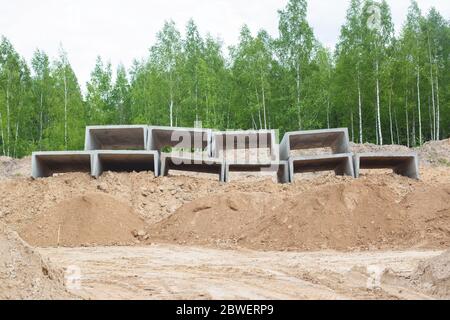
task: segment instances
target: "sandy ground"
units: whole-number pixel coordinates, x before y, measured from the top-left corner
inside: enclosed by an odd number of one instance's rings
[[[78,270],[79,277],[71,281],[70,292],[85,299],[432,299],[415,288],[384,280],[382,276],[384,270],[389,270],[408,277],[421,261],[438,256],[442,251],[398,251],[342,253],[327,251],[307,253],[277,252],[262,252],[242,250],[218,250],[205,248],[170,245],[156,245],[147,247],[48,248],[38,250],[41,254],[55,264],[71,270]]]
[[[10,229],[0,241],[0,289],[0,299],[44,299],[67,298],[100,299],[423,299],[450,298],[450,254],[440,255],[450,244],[450,139],[439,142],[431,142],[417,150],[421,158],[421,181],[415,181],[388,173],[367,171],[357,180],[327,173],[303,175],[292,185],[280,185],[251,175],[239,176],[242,181],[225,184],[197,175],[156,178],[150,173],[107,173],[97,180],[86,174],[75,173],[35,180],[28,178],[31,162],[29,158],[18,160],[0,157],[0,219]],[[209,213],[208,217],[224,214],[241,219],[246,211],[252,218],[252,209],[265,208],[260,204],[276,198],[280,197],[283,216],[267,215],[277,223],[256,224],[253,241],[266,233],[271,240],[286,232],[282,226],[300,236],[305,225],[301,219],[288,220],[305,214],[304,208],[313,208],[306,239],[317,241],[304,249],[287,245],[265,246],[258,252],[243,246],[205,246],[207,241],[195,241],[200,232],[195,227],[190,214]],[[409,150],[400,146],[381,147],[370,145],[351,145],[354,151],[367,152],[379,150],[400,151]],[[157,242],[153,226],[163,223],[170,237],[161,237],[167,241]],[[387,246],[369,245],[372,235],[388,239]],[[224,198],[224,206],[210,207],[209,198]],[[147,229],[137,222],[128,226],[130,213],[145,222]],[[186,236],[180,244],[172,235],[185,228]],[[412,242],[403,241],[403,229],[415,237]],[[362,239],[357,247],[347,242],[353,235]],[[326,215],[337,212],[344,217],[329,221]],[[205,239],[211,239],[211,224],[206,223]],[[305,194],[310,196],[305,203],[292,200]],[[257,193],[261,195],[259,202],[244,197]],[[24,244],[18,236],[10,236],[16,230],[29,244]],[[324,227],[317,215],[322,214],[328,225]],[[34,242],[37,247],[49,244],[49,248],[35,248],[27,245]],[[118,241],[118,227],[125,237]],[[141,227],[150,233],[139,236]],[[173,219],[174,224],[164,224],[167,219]],[[229,229],[234,226],[227,221],[224,226]],[[299,238],[285,237],[302,243]],[[320,206],[333,209],[329,213]],[[45,236],[53,240],[45,244]],[[58,248],[54,242],[68,247]],[[116,243],[124,246],[103,246]],[[259,246],[246,246],[254,250]],[[273,225],[282,227],[270,229]]]

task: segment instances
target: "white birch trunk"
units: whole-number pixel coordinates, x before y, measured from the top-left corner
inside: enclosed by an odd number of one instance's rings
[[[327,128],[330,129],[330,100],[328,97],[327,106]]]
[[[0,111],[0,126],[2,142],[2,154],[5,155],[6,155],[5,150],[5,142],[4,138],[3,121],[2,114]]]
[[[412,131],[413,141],[412,146],[416,146],[417,137],[416,136],[416,121],[415,112],[413,112],[413,116],[412,120],[413,126]]]
[[[429,117],[430,135],[430,139],[433,140],[434,140],[434,133],[433,118],[431,104],[431,97],[428,97],[428,107]]]
[[[359,143],[362,144],[363,142],[363,131],[362,114],[362,102],[361,91],[359,75],[358,73],[358,104],[359,122]]]
[[[297,62],[296,69],[296,84],[297,102],[298,121],[298,124],[300,131],[302,128],[301,109],[300,106],[300,84],[301,86],[300,79],[300,64],[301,63]]]
[[[170,117],[170,126],[173,127],[173,101],[172,97],[171,97],[169,109]]]
[[[423,143],[422,132],[422,125],[421,110],[420,91],[420,70],[418,66],[417,67],[417,103],[418,113],[419,131],[419,141],[420,147]]]
[[[389,94],[389,113],[390,127],[391,145],[394,145],[394,139],[393,128],[392,111],[392,87]]]
[[[351,110],[351,141],[354,142],[354,123],[353,110]]]
[[[397,110],[394,106],[394,119],[396,134],[396,139],[397,145],[400,145],[400,139],[398,123]]]
[[[380,96],[379,77],[379,63],[377,59],[376,64],[376,79],[377,99],[377,124],[379,140],[379,144],[382,145],[383,145],[383,138],[381,128],[381,123],[380,104]]]
[[[16,154],[18,140],[19,132],[19,121],[17,121],[16,126],[15,138],[14,142],[13,157],[17,157],[17,152]]]
[[[170,114],[170,126],[173,127],[173,108],[174,104],[173,97],[173,83],[172,78],[173,78],[171,70],[169,70],[169,80],[170,98],[169,112]],[[177,123],[177,118],[176,121]]]
[[[40,99],[40,121],[39,144],[39,149],[43,148],[42,147],[43,129],[43,94],[41,90]]]
[[[9,88],[10,84],[10,75],[8,70],[7,86],[6,89],[6,98],[7,118],[7,124],[6,131],[7,129],[6,136],[7,139],[6,144],[7,142],[6,151],[6,155],[9,156],[10,156],[10,92]]]
[[[68,148],[68,128],[67,119],[68,93],[67,82],[66,73],[66,69],[65,71],[66,66],[64,66],[64,134],[65,150],[69,149]]]
[[[428,47],[429,51],[430,69],[430,78],[432,94],[432,102],[433,120],[433,124],[432,128],[433,132],[432,137],[433,140],[436,140],[436,115],[435,96],[434,86],[433,67],[432,58],[430,40],[429,33],[428,36]]]
[[[265,95],[265,91],[262,77],[261,76],[261,80],[262,98],[263,113],[264,121],[264,127],[267,131],[267,127],[266,110]]]
[[[409,123],[408,106],[408,97],[406,92],[405,107],[406,123],[407,139],[407,143],[408,149],[410,146],[410,140]]]
[[[437,108],[436,113],[437,111],[436,128],[436,140],[440,140],[440,110],[439,91],[439,80],[438,73],[436,73],[436,92]]]

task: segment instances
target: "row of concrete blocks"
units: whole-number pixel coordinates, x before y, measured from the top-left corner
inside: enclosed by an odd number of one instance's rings
[[[200,128],[187,128],[156,126],[134,125],[129,125],[125,126],[89,126],[86,128],[85,143],[85,151],[106,150],[124,150],[157,151],[161,152],[164,147],[172,147],[201,150],[206,150],[208,157],[213,157],[213,154],[219,155],[216,140],[221,134],[221,132],[214,132],[214,139],[213,136],[213,130]]]
[[[347,128],[292,132],[286,133],[280,144],[275,144],[275,130],[214,132],[210,129],[135,126],[101,126],[86,128],[85,152],[42,152],[33,154],[33,178],[45,177],[57,172],[86,171],[97,177],[104,171],[153,171],[157,175],[165,175],[170,170],[179,170],[212,173],[218,173],[221,181],[229,181],[229,172],[238,171],[276,171],[280,182],[293,181],[294,173],[333,170],[339,175],[358,176],[360,169],[381,168],[391,168],[397,173],[413,178],[419,178],[418,160],[416,154],[392,154],[382,153],[353,155],[349,151],[349,141]],[[225,159],[219,159],[220,151],[243,148],[262,148],[270,148],[272,161],[261,163],[248,163],[230,162]],[[195,159],[193,155],[187,158],[179,158],[163,154],[162,151],[165,146],[208,151],[206,159]],[[311,156],[295,156],[294,150],[325,148],[331,149],[331,153]]]
[[[276,171],[278,174],[278,182],[285,183],[289,181],[288,163],[285,161],[262,164],[256,163],[251,164],[227,163],[226,161],[209,158],[205,159],[186,157],[177,157],[167,154],[160,155],[158,151],[138,151],[96,150],[98,151],[48,152],[37,152],[32,155],[32,178],[49,177],[57,173],[78,172],[86,172],[97,178],[105,171],[124,172],[136,172],[149,171],[154,172],[155,176],[167,176],[170,170],[204,173],[217,174],[220,181],[225,182],[229,181],[229,172],[237,171],[248,172],[267,171],[271,172]]]
[[[130,125],[128,126],[89,126],[86,128],[85,143],[85,151],[108,150],[123,150],[158,151],[161,153],[165,147],[175,147],[179,149],[196,150],[201,150],[206,152],[207,157],[212,158],[219,158],[221,151],[243,148],[268,148],[274,157],[278,152],[275,130],[222,131],[213,131],[212,129],[168,127],[160,126]]]
[[[161,175],[166,176],[172,170],[212,173],[218,174],[220,181],[227,182],[230,180],[230,172],[259,172],[276,173],[278,183],[287,183],[294,182],[296,173],[302,173],[328,171],[334,171],[335,175],[347,176],[358,178],[362,169],[392,169],[394,173],[415,179],[419,179],[419,169],[418,156],[414,154],[388,153],[378,154],[369,153],[359,154],[347,153],[343,154],[322,155],[291,157],[287,160],[274,161],[263,163],[249,163],[229,162],[221,160],[207,160],[175,157],[168,155],[163,155],[161,159]]]
[[[158,151],[102,151],[49,152],[37,152],[32,155],[32,176],[35,178],[51,176],[56,173],[75,172],[87,172],[98,178],[104,171],[127,172],[153,171],[156,176],[167,176],[171,170],[218,174],[220,182],[229,182],[231,172],[272,172],[277,173],[278,183],[286,183],[293,182],[296,173],[300,173],[324,171],[333,171],[338,175],[344,175],[358,178],[361,169],[370,169],[391,168],[395,173],[419,180],[418,158],[415,154],[396,154],[392,153],[378,154],[339,154],[290,157],[288,161],[283,160],[263,163],[242,163],[210,158],[206,159],[174,156],[167,154],[160,155]]]
[[[389,152],[357,153],[354,154],[350,152],[350,146],[348,131],[347,127],[334,129],[303,131],[286,133],[280,144],[280,158],[288,161],[291,181],[295,173],[300,172],[310,172],[330,170],[334,171],[338,175],[346,175],[358,178],[361,169],[391,169],[397,174],[409,177],[413,179],[419,179],[419,162],[417,153],[393,153]],[[297,156],[292,152],[296,150],[315,149],[317,148],[326,148],[331,150],[331,154],[324,154],[308,156]]]

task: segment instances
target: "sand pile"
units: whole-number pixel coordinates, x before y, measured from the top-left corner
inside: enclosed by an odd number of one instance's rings
[[[209,197],[198,199],[181,207],[175,214],[162,222],[151,227],[149,233],[152,240],[166,240],[184,243],[233,245],[242,241],[242,237],[246,234],[247,230],[256,224],[271,211],[276,203],[280,204],[281,198],[271,197],[263,193],[246,193],[234,192],[229,194],[214,195]]]
[[[144,224],[141,218],[127,205],[107,195],[100,193],[93,193],[79,196],[61,202],[46,212],[35,217],[23,227],[18,230],[23,239],[32,245],[44,247],[49,246],[66,246],[71,247],[89,245],[126,245],[135,243],[133,231],[142,229]]]
[[[409,217],[413,220],[417,228],[420,233],[420,237],[424,245],[428,245],[429,242],[444,246],[449,244],[450,230],[450,184],[445,184],[441,185],[424,185],[407,194],[401,202],[400,205],[406,209]]]
[[[439,141],[432,141],[425,143],[422,147],[418,149],[420,159],[422,163],[435,165],[440,166],[445,166],[450,167],[450,139]]]
[[[10,157],[0,156],[0,180],[10,178],[25,177],[29,176],[31,172],[31,157],[26,157],[22,159],[15,159]]]
[[[443,299],[450,299],[450,250],[441,255],[422,263],[421,263],[413,275],[412,278],[413,283],[436,297]]]
[[[64,285],[64,278],[62,272],[51,267],[47,262],[43,261],[39,254],[21,240],[17,234],[7,229],[5,225],[0,222],[0,299],[68,299],[74,297],[67,292]]]
[[[151,242],[164,241],[187,244],[226,245],[236,245],[253,249],[272,250],[313,250],[328,249],[347,250],[356,249],[395,248],[417,246],[442,246],[450,244],[450,233],[445,230],[450,214],[450,186],[442,190],[440,197],[432,197],[437,191],[431,188],[426,191],[412,192],[408,198],[398,202],[399,197],[385,186],[365,180],[355,180],[349,183],[331,186],[324,186],[296,194],[282,196],[275,194],[235,193],[210,197],[197,200],[183,206],[173,215],[162,222],[150,228]],[[422,210],[428,205],[428,209]]]
[[[408,241],[400,236],[403,226],[391,226],[388,216],[386,222],[379,221],[378,211],[391,214],[393,220],[405,213],[407,221],[412,222],[414,233],[411,243],[420,246],[436,246],[441,249],[448,243],[450,222],[448,216],[450,167],[438,166],[426,166],[420,182],[390,173],[365,174],[358,180],[347,177],[337,177],[333,174],[326,174],[309,179],[300,176],[293,184],[283,185],[274,183],[269,180],[260,181],[250,180],[221,184],[217,181],[199,177],[181,176],[155,177],[150,173],[106,173],[96,180],[84,173],[70,173],[44,179],[33,180],[28,178],[8,179],[0,182],[0,220],[15,230],[20,231],[29,242],[41,245],[56,245],[59,229],[61,246],[122,244],[132,244],[136,241],[129,232],[145,224],[139,221],[139,226],[128,225],[123,229],[113,229],[108,223],[106,228],[100,224],[111,219],[109,206],[99,206],[96,215],[105,215],[96,222],[99,226],[90,231],[90,219],[82,237],[70,236],[68,242],[64,242],[65,237],[70,233],[61,221],[63,215],[68,215],[68,209],[61,204],[95,194],[95,201],[105,202],[101,196],[108,197],[106,203],[119,203],[142,219],[150,227],[173,216],[179,210],[189,212],[204,204],[211,209],[198,211],[198,214],[216,212],[205,225],[189,232],[199,233],[198,243],[222,242],[226,244],[235,243],[257,248],[265,248],[264,241],[270,238],[273,248],[314,248],[329,247],[333,248],[383,246],[391,248]],[[297,228],[292,221],[300,217],[311,217],[299,222],[299,230],[292,233],[298,238],[276,240],[289,231],[283,223],[272,224],[288,218],[287,227]],[[208,241],[201,239],[210,235],[202,230],[216,227],[215,236]],[[358,204],[357,209],[349,210],[346,206],[352,206],[352,196]],[[325,208],[337,209],[331,212],[323,211],[316,201],[323,203]],[[75,221],[75,235],[85,228]],[[222,229],[226,224],[233,230],[224,235]],[[239,206],[237,211],[228,207],[227,200],[236,203],[230,207]],[[333,222],[324,228],[320,219]],[[379,228],[387,228],[385,232],[376,232],[373,225]],[[161,236],[161,240],[173,239],[166,234]],[[84,221],[95,217],[90,215],[80,218]],[[243,235],[239,230],[244,225],[247,233]],[[351,233],[352,239],[339,238]],[[80,214],[76,208],[72,220]],[[272,234],[260,231],[267,227]],[[365,227],[370,231],[370,235],[364,234]],[[341,230],[341,234],[332,232],[337,228]],[[310,221],[316,221],[316,214],[319,218],[314,226]],[[179,242],[188,241],[184,235]],[[300,233],[309,234],[301,238]],[[391,238],[391,231],[397,234]],[[371,240],[365,245],[365,239]],[[51,218],[50,224],[45,220]],[[156,232],[149,233],[154,237]]]
[[[384,152],[409,152],[413,151],[418,153],[421,165],[428,165],[443,166],[450,167],[450,139],[445,140],[437,141],[432,141],[426,142],[423,146],[411,149],[405,146],[401,145],[384,145],[382,146],[368,143],[364,144],[360,144],[350,143],[350,148],[352,152],[359,153]]]
[[[356,153],[363,153],[384,152],[411,152],[411,148],[410,150],[407,146],[399,145],[384,145],[382,146],[378,145],[369,143],[361,144],[350,143],[350,151]]]

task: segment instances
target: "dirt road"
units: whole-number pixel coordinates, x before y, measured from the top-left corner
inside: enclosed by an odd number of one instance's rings
[[[342,253],[332,252],[299,253],[287,252],[259,252],[247,250],[218,250],[205,248],[168,245],[155,245],[146,247],[51,248],[39,249],[40,253],[54,264],[65,268],[71,272],[69,291],[83,298],[92,299],[412,299],[416,298],[423,299],[432,298],[410,287],[402,287],[396,282],[377,281],[385,268],[406,276],[411,274],[420,261],[437,256],[442,251],[403,251]]]

